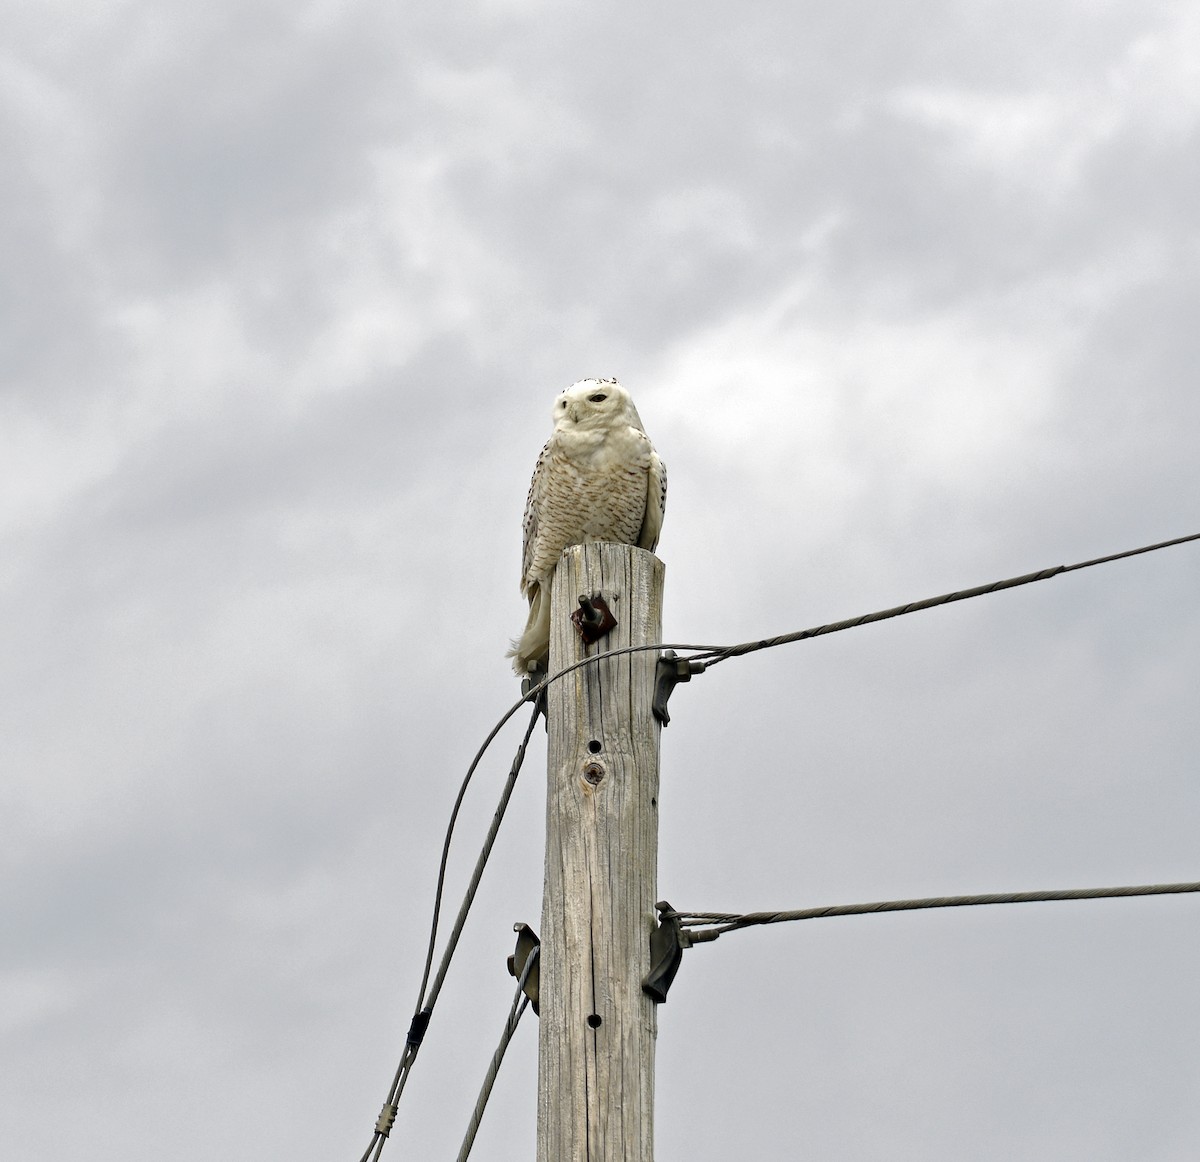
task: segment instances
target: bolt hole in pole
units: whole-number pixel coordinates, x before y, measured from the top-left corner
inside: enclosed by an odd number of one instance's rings
[[[586,1019],[588,1026],[593,1029],[596,1029],[600,1027],[602,1023],[602,1019],[597,1013],[592,1013]]]
[[[598,740],[593,739],[588,742],[587,747],[588,751],[593,754],[599,753],[602,749],[602,743]]]

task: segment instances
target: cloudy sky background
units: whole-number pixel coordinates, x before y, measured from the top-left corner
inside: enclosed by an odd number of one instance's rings
[[[3,825],[0,1137],[5,1157],[356,1160],[369,1141],[414,1004],[442,829],[465,763],[518,691],[502,653],[525,617],[517,586],[520,512],[555,392],[587,374],[622,378],[668,466],[666,637],[737,642],[1200,530],[1195,448],[1200,427],[1200,15],[1186,2],[615,4],[585,11],[520,0],[457,4],[7,0],[0,60],[0,806]],[[686,910],[753,910],[939,894],[1200,879],[1200,550],[1189,546],[730,663],[677,691],[663,742],[660,894]],[[657,1129],[659,1158],[1191,1160],[1200,1152],[1200,899],[1176,897],[833,920],[736,934],[689,952],[659,1021]],[[540,731],[384,1158],[453,1158],[507,1010],[513,921],[540,918],[544,756]],[[513,1044],[475,1151],[482,1160],[533,1157],[537,1032],[530,1018]],[[450,893],[456,903],[518,737],[510,730],[480,773],[461,825]]]

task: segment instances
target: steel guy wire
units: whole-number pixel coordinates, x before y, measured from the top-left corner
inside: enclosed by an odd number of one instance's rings
[[[1200,882],[1083,889],[1074,889],[937,897],[820,907],[788,911],[768,911],[740,914],[734,913],[667,911],[664,918],[676,919],[685,931],[689,944],[714,940],[724,933],[755,926],[829,917],[982,905],[1136,897],[1200,892]]]
[[[1041,581],[1063,574],[1194,541],[1200,540],[1200,533],[1197,533],[1068,565],[1060,565],[960,591],[956,591],[848,619],[756,641],[723,648],[709,661],[708,665],[759,650],[837,632],[931,608]]]
[[[508,1046],[529,1001],[524,990],[531,971],[537,962],[541,947],[535,946],[528,957],[519,978],[512,1005],[500,1041],[488,1069],[460,1150],[455,1162],[466,1162],[471,1150],[493,1087]]]
[[[444,950],[437,974],[430,986],[429,979],[434,955],[450,847],[457,819],[470,782],[484,754],[500,730],[522,704],[516,703],[491,731],[477,752],[463,780],[453,806],[442,849],[427,955],[416,1007],[399,1065],[377,1123],[372,1141],[363,1155],[361,1162],[378,1159],[396,1118],[398,1103],[403,1092],[439,995],[514,788],[534,728],[540,714],[540,707],[535,706],[517,751],[464,898]]]
[[[1044,580],[1063,574],[1199,540],[1200,532],[1068,565],[1060,565],[962,590],[955,591],[835,622],[826,623],[801,630],[733,645],[654,643],[624,647],[591,655],[547,676],[530,689],[522,701],[535,701],[549,686],[577,670],[621,655],[660,650],[689,651],[690,660],[700,662],[706,666],[761,650],[809,639]],[[516,711],[514,706],[506,715],[504,721]]]

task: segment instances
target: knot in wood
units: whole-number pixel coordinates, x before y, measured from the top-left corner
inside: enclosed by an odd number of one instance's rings
[[[585,782],[592,786],[598,786],[604,778],[606,773],[605,767],[599,761],[591,760],[584,765],[583,772],[583,778]]]

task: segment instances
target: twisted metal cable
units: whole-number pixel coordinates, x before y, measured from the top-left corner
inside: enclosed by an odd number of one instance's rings
[[[1045,580],[1060,575],[1194,541],[1200,540],[1200,533],[1197,533],[1068,565],[1061,565],[963,590],[951,592],[849,619],[724,648],[718,651],[711,664],[759,650],[829,634],[935,607]]]
[[[1118,887],[1039,891],[939,897],[820,907],[788,911],[767,911],[741,914],[729,913],[672,911],[665,915],[678,920],[691,943],[715,940],[726,932],[754,926],[828,917],[995,904],[1062,901],[1190,893],[1200,892],[1200,882]]]
[[[660,643],[632,646],[597,653],[547,676],[530,690],[525,700],[534,700],[550,685],[578,669],[614,657],[637,652],[671,649],[691,654],[690,660],[709,666],[754,652],[846,630],[880,621],[1049,579],[1060,575],[1183,544],[1200,540],[1200,532],[1072,564],[1049,567],[1038,571],[911,602],[898,606],[767,638],[731,645]]]
[[[461,1147],[456,1162],[466,1162],[478,1131],[489,1098],[508,1046],[529,1001],[524,990],[531,971],[539,958],[540,946],[535,946],[527,959],[518,981],[512,1005],[498,1046],[494,1054],[486,1075]]]

